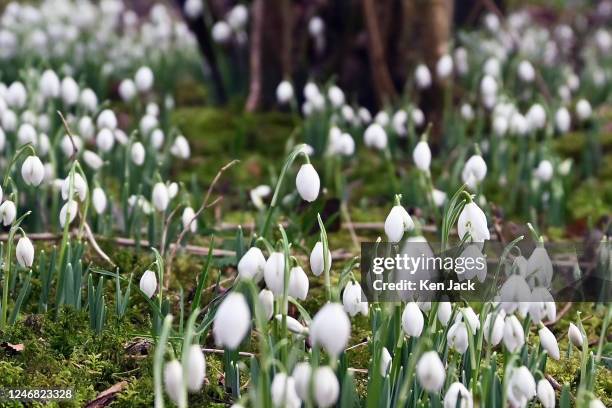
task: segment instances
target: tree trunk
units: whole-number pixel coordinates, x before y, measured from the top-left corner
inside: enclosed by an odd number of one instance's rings
[[[264,0],[255,0],[252,7],[252,26],[251,33],[250,56],[249,62],[250,64],[250,76],[249,93],[245,108],[247,112],[252,112],[258,109],[262,96],[262,71],[261,67],[262,63],[263,45],[264,18],[265,8]]]

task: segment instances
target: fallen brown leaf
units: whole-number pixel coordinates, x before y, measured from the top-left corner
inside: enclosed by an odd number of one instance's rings
[[[127,386],[127,381],[122,381],[115,384],[106,390],[101,393],[93,400],[88,403],[84,408],[100,408],[105,407],[111,403],[115,398],[117,394],[124,390]]]

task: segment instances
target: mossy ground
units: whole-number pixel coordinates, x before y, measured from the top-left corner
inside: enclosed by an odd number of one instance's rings
[[[71,387],[77,392],[74,400],[50,406],[81,406],[115,383],[125,380],[128,385],[112,404],[118,407],[152,406],[153,396],[152,361],[151,349],[142,355],[132,356],[126,350],[127,345],[149,338],[151,326],[146,302],[133,290],[129,309],[122,320],[117,320],[114,310],[114,282],[108,281],[106,285],[108,316],[105,328],[99,335],[90,329],[87,311],[64,308],[57,314],[54,309],[45,314],[35,314],[35,300],[41,283],[34,279],[31,301],[17,324],[0,333],[0,343],[24,344],[23,352],[12,353],[7,347],[0,348],[0,387],[56,388]],[[268,183],[274,172],[270,166],[275,165],[283,158],[287,136],[293,128],[293,118],[283,113],[245,114],[237,110],[221,110],[209,108],[188,107],[177,109],[172,120],[192,142],[193,158],[185,163],[176,163],[174,177],[186,183],[191,183],[194,177],[205,186],[221,166],[235,158],[243,160],[220,183],[220,192],[229,196],[223,217],[224,222],[247,223],[252,220],[253,211],[243,212],[248,199],[247,190],[261,183]],[[372,155],[369,166],[356,169],[365,182],[358,192],[364,196],[382,197],[378,200],[366,201],[358,200],[351,207],[353,222],[383,220],[386,214],[384,203],[387,193],[376,180],[378,170],[383,171],[383,163]],[[570,197],[571,217],[580,218],[588,214],[608,212],[612,201],[612,185],[609,177],[601,177],[580,184]],[[223,406],[229,402],[223,388],[222,358],[216,354],[207,354],[207,384],[202,393],[190,397],[190,406]],[[177,305],[179,284],[188,298],[195,286],[197,277],[204,263],[204,256],[181,255],[174,262],[171,295]],[[566,334],[569,322],[576,319],[576,311],[581,310],[590,339],[595,340],[600,336],[602,314],[594,310],[592,304],[576,305],[553,329],[564,355],[568,346]],[[109,242],[102,242],[103,249],[118,263],[122,274],[127,276],[133,271],[137,277],[152,261],[150,253],[118,248]],[[548,372],[560,383],[577,384],[579,372],[578,357],[575,349],[572,358],[548,362]],[[609,370],[601,368],[597,376],[596,391],[607,406],[612,406],[612,378]],[[324,298],[323,281],[311,278],[311,288],[304,306],[312,314],[319,308]],[[370,333],[369,323],[363,316],[353,319],[351,346],[366,341]],[[218,275],[233,276],[234,258],[216,259],[208,284],[214,283]],[[348,353],[351,366],[355,368],[368,368],[370,358],[367,345],[353,349]],[[353,248],[347,231],[330,232],[330,241],[333,248]],[[603,172],[610,172],[612,137],[607,133],[603,138]],[[557,146],[558,150],[570,155],[580,151],[580,134]],[[357,372],[355,378],[360,393],[365,394],[367,387],[367,375]],[[199,245],[207,245],[208,235],[193,238]],[[210,347],[215,347],[209,334],[202,342]],[[88,251],[85,262],[99,259]],[[227,233],[225,246],[231,247],[231,233]],[[214,293],[208,292],[203,302],[210,300]],[[335,265],[335,280],[341,266]]]

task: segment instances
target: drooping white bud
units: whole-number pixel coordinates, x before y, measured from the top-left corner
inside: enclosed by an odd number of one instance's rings
[[[292,297],[296,299],[305,300],[309,289],[309,281],[307,275],[301,267],[297,266],[292,268],[289,273],[288,294]]]
[[[320,178],[314,167],[309,163],[307,163],[302,165],[296,177],[296,187],[301,197],[306,201],[311,202],[315,201],[319,193],[320,187]]]
[[[366,128],[364,135],[364,143],[367,147],[371,147],[376,149],[381,150],[385,149],[387,145],[387,135],[385,131],[381,125],[377,123],[372,123]]]
[[[274,377],[272,382],[270,391],[273,403],[275,407],[292,408],[299,408],[301,405],[301,401],[296,392],[295,382],[294,378],[283,372],[278,372]]]
[[[316,369],[314,373],[314,398],[318,407],[327,408],[335,405],[338,399],[340,388],[339,382],[333,370],[328,366],[324,366]]]
[[[315,276],[319,276],[323,273],[325,264],[324,259],[323,245],[319,240],[315,245],[312,250],[310,256],[310,264],[311,270]],[[329,272],[331,265],[332,260],[331,253],[328,248],[328,263],[327,272]]]
[[[183,391],[184,387],[183,380],[183,370],[179,361],[175,359],[166,363],[164,369],[164,376],[163,374],[165,391],[173,402],[180,407],[185,406],[184,400],[185,396]]]
[[[199,391],[202,387],[206,373],[206,363],[204,355],[199,344],[192,344],[187,351],[188,354],[185,367],[187,375],[186,379],[187,383],[187,388],[189,391],[194,393]]]
[[[274,295],[270,290],[266,289],[262,289],[259,294],[258,297],[263,309],[264,315],[268,321],[273,315],[274,311]]]
[[[131,158],[133,163],[137,166],[141,166],[144,164],[146,152],[144,147],[142,143],[140,142],[136,142],[132,145],[131,150]]]
[[[504,327],[503,342],[506,347],[510,352],[514,352],[521,348],[525,341],[523,328],[518,319],[515,315],[508,315],[505,320]]]
[[[471,392],[460,382],[455,382],[450,385],[445,395],[443,405],[444,403],[444,408],[473,408],[473,398]]]
[[[21,173],[24,180],[26,184],[33,186],[38,186],[42,181],[44,177],[44,168],[43,164],[40,159],[36,156],[28,156],[23,163],[21,169]]]
[[[429,172],[431,161],[431,151],[427,142],[423,140],[418,143],[413,151],[413,160],[417,168],[425,172]]]
[[[102,214],[105,212],[107,205],[107,198],[105,193],[103,189],[99,187],[95,187],[92,192],[92,201],[94,209],[97,214]]]
[[[283,295],[284,284],[285,262],[285,257],[283,253],[279,252],[273,252],[266,261],[264,269],[264,279],[267,287],[277,296]]]
[[[98,100],[97,96],[93,90],[89,88],[86,88],[81,91],[79,99],[81,106],[87,111],[91,113],[95,112],[98,107]]]
[[[8,200],[3,202],[0,206],[0,218],[4,226],[10,225],[15,220],[16,216],[16,207],[13,201]]]
[[[548,182],[552,179],[554,171],[551,162],[548,160],[542,160],[539,164],[537,168],[534,172],[535,177],[539,180],[543,182]]]
[[[436,68],[436,73],[439,79],[445,79],[452,75],[453,67],[453,59],[449,54],[445,54],[437,61]]]
[[[240,260],[237,267],[238,269],[238,274],[240,278],[251,279],[255,280],[256,282],[260,280],[263,274],[266,263],[266,260],[261,250],[256,247],[250,247]]]
[[[119,85],[118,90],[119,95],[124,102],[128,102],[132,100],[136,96],[137,90],[134,81],[128,78],[121,81]]]
[[[336,303],[328,303],[317,312],[312,321],[310,328],[310,340],[313,345],[320,345],[331,355],[335,357],[339,355],[345,348],[349,338],[351,329],[349,318],[341,305]]]
[[[154,186],[152,193],[152,198],[151,200],[156,210],[160,212],[164,212],[167,208],[169,204],[170,199],[168,189],[164,183],[158,181]]]
[[[351,317],[357,315],[355,314],[361,313],[366,317],[368,313],[368,303],[364,295],[362,298],[362,290],[360,285],[356,282],[351,281],[347,283],[344,289],[342,299],[344,309]]]
[[[560,133],[565,133],[570,130],[571,122],[571,118],[569,112],[565,107],[561,107],[556,111],[555,116],[555,125],[557,129]]]
[[[431,74],[429,68],[424,64],[419,64],[416,68],[414,73],[415,79],[416,84],[419,89],[426,89],[430,87],[432,82]]]
[[[408,302],[402,314],[402,323],[401,321],[402,328],[405,334],[410,337],[419,337],[422,332],[424,324],[424,320],[423,315],[417,304],[414,302]]]
[[[558,343],[554,335],[547,327],[543,326],[539,331],[540,343],[543,349],[548,353],[550,357],[556,360],[560,360],[560,353]]]
[[[74,173],[72,180],[70,174],[62,181],[61,190],[62,199],[67,200],[73,197],[69,197],[70,187],[70,183],[73,182],[73,194],[81,201],[85,201],[88,192],[87,183],[79,173]]]
[[[215,338],[215,342],[220,346],[227,347],[234,351],[240,344],[249,331],[251,324],[251,314],[247,303],[243,295],[239,293],[233,292],[227,295],[217,310],[214,320],[213,327],[213,333]]]
[[[541,379],[537,385],[537,396],[541,403],[543,408],[555,408],[556,399],[555,395],[555,391],[550,383],[547,379]]]
[[[98,116],[96,122],[98,128],[107,128],[111,130],[115,130],[118,124],[116,115],[113,111],[109,109],[104,109]]]
[[[93,152],[88,150],[86,150],[83,154],[83,159],[85,163],[86,164],[93,170],[99,170],[102,166],[104,163],[100,156]]]
[[[184,136],[180,135],[176,137],[169,151],[176,157],[182,159],[188,159],[191,153],[189,144],[187,140]]]
[[[23,236],[19,240],[16,246],[15,253],[16,258],[18,262],[21,266],[25,268],[29,268],[32,266],[34,258],[34,247],[28,237]]]
[[[573,345],[577,347],[582,348],[584,344],[584,338],[580,330],[574,323],[570,323],[568,330],[568,335],[569,339]],[[1,208],[0,206],[0,210],[1,212]]]
[[[154,76],[152,70],[146,66],[142,66],[136,72],[134,80],[136,87],[138,91],[144,93],[149,91],[153,88]]]
[[[98,133],[96,139],[96,144],[98,148],[101,152],[106,153],[110,152],[114,146],[115,138],[113,131],[107,128],[102,128]]]
[[[576,104],[576,108],[575,106],[577,118],[581,121],[585,121],[589,119],[591,117],[592,113],[592,109],[590,104],[588,100],[584,99],[580,99]]]
[[[61,96],[63,101],[65,105],[71,106],[77,103],[79,96],[80,92],[79,87],[75,80],[71,77],[65,77],[61,82]]]
[[[140,280],[139,284],[140,290],[146,294],[150,298],[153,296],[157,288],[157,278],[155,272],[150,270],[146,270],[143,274]]]
[[[529,61],[525,60],[524,60],[519,63],[518,68],[518,75],[519,77],[523,82],[530,83],[535,79],[535,70],[533,66]]]
[[[60,83],[59,79],[57,75],[53,70],[48,69],[43,72],[41,76],[39,86],[41,93],[46,99],[50,99],[58,97],[60,92]]]
[[[511,378],[510,378],[508,386],[508,401],[510,402],[511,406],[522,407],[526,406],[529,400],[536,396],[536,385],[533,376],[527,367],[521,366],[512,370]]]
[[[452,312],[452,306],[450,302],[441,302],[438,304],[437,317],[438,319],[443,326],[447,325],[450,319]]]
[[[419,383],[424,390],[431,392],[439,392],[443,385],[446,375],[444,366],[436,351],[429,351],[424,353],[423,353],[418,362],[416,368],[416,373]]]
[[[290,102],[294,97],[294,90],[292,85],[289,81],[285,80],[280,82],[276,89],[276,96],[278,104],[284,105]]]
[[[224,21],[217,21],[213,26],[211,34],[214,41],[219,44],[226,44],[231,38],[232,34],[231,27]]]
[[[479,208],[477,204],[473,202],[469,202],[464,207],[458,218],[458,222],[457,226],[460,239],[464,239],[465,234],[469,234],[472,242],[483,242],[490,239],[490,233],[487,224],[486,214]]]
[[[405,231],[412,230],[414,227],[414,222],[402,205],[395,205],[389,213],[385,221],[384,228],[389,242],[397,243],[401,240]]]

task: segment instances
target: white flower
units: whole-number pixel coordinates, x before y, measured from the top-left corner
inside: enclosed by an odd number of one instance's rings
[[[19,128],[17,136],[19,145],[23,145],[29,143],[36,144],[37,140],[37,133],[35,129],[31,124],[27,123],[23,123]]]
[[[87,150],[83,152],[83,159],[86,164],[93,170],[99,170],[102,166],[104,163],[100,156],[93,152],[88,150]]]
[[[74,136],[70,137],[69,135],[64,135],[60,142],[60,147],[63,153],[67,157],[71,157],[81,150],[82,146],[82,141],[78,136]]]
[[[190,148],[189,144],[187,140],[184,136],[180,135],[176,137],[169,151],[176,157],[182,159],[188,159],[190,156]]]
[[[157,182],[154,186],[152,193],[152,197],[151,201],[158,212],[164,212],[167,208],[169,204],[170,199],[168,189],[165,184],[161,182]]]
[[[364,135],[364,142],[367,147],[372,147],[381,150],[385,149],[387,145],[387,135],[385,131],[381,125],[377,123],[372,123],[366,128]]]
[[[418,306],[415,302],[408,302],[402,314],[402,318],[401,325],[404,332],[407,336],[412,337],[419,337],[422,332],[424,324],[424,318],[422,313]]]
[[[328,89],[328,91],[327,95],[333,107],[338,108],[342,106],[344,104],[345,100],[344,92],[338,87],[334,85]]]
[[[462,179],[473,191],[479,183],[483,181],[487,173],[487,167],[486,163],[483,158],[479,155],[472,155],[466,162],[462,171]]]
[[[468,54],[467,50],[463,47],[458,47],[460,48],[455,49],[454,55],[454,59],[457,71],[460,75],[464,75],[468,73],[469,69]]]
[[[154,148],[158,150],[163,146],[164,142],[165,136],[162,130],[160,129],[154,129],[149,135],[149,139],[151,144]],[[187,156],[189,156],[190,152],[188,148],[187,152]],[[189,147],[188,145],[187,143],[187,147]],[[184,153],[186,152],[181,152]]]
[[[443,385],[446,375],[444,366],[436,351],[429,351],[424,353],[423,353],[418,361],[416,368],[416,373],[420,386],[427,391],[434,393],[439,392]]]
[[[584,99],[580,99],[576,104],[576,108],[575,106],[577,116],[580,121],[584,121],[590,118],[592,114],[592,109],[590,104],[588,100]]]
[[[364,107],[360,107],[358,110],[358,115],[360,120],[362,124],[369,124],[372,120],[371,114],[369,110],[368,109]]]
[[[368,316],[368,303],[366,299],[362,299],[362,289],[358,282],[349,281],[345,287],[343,292],[342,299],[344,310],[352,317],[361,312],[364,316]]]
[[[303,200],[310,202],[315,201],[319,193],[320,183],[319,175],[310,162],[302,165],[296,177],[296,187]]]
[[[468,333],[467,328],[465,323],[461,322],[456,322],[448,329],[447,337],[448,345],[463,355],[465,353],[468,347]]]
[[[195,233],[197,229],[197,221],[195,218],[195,213],[192,207],[186,207],[183,211],[183,212],[181,216],[181,221],[184,229],[193,232],[191,233]]]
[[[10,132],[15,131],[15,130],[17,126],[17,118],[16,113],[10,110],[7,110],[2,113],[2,128],[6,131]]]
[[[146,270],[143,274],[140,280],[139,284],[140,290],[144,293],[150,298],[153,296],[157,288],[157,281],[156,274],[150,270]]]
[[[16,258],[18,262],[22,267],[27,268],[31,267],[33,263],[34,257],[34,247],[28,237],[23,236],[19,240],[16,246],[15,253]]]
[[[501,341],[503,337],[504,333],[504,320],[505,312],[502,310],[496,313],[494,312],[488,314],[485,320],[483,328],[484,332],[484,339],[489,343],[494,346],[498,345]],[[494,318],[493,324],[491,324],[491,320]]]
[[[285,316],[286,318],[287,329],[291,332],[300,335],[305,335],[308,333],[308,329],[301,324],[298,320],[290,316]],[[278,314],[274,318],[280,323],[283,319],[283,314]]]
[[[529,130],[529,124],[527,119],[523,115],[518,112],[514,112],[511,117],[511,121],[510,126],[511,132],[516,135],[523,136],[527,134]]]
[[[602,401],[598,399],[592,399],[589,404],[589,408],[606,408]]]
[[[80,92],[79,87],[75,80],[71,77],[65,77],[61,82],[61,96],[64,103],[69,106],[76,104],[78,100]]]
[[[389,242],[397,243],[401,240],[404,233],[406,231],[414,229],[414,223],[407,211],[400,205],[395,205],[389,213],[385,221],[384,228]]]
[[[292,85],[289,81],[285,80],[280,82],[276,89],[276,94],[277,102],[282,105],[289,103],[294,97],[294,90]]]
[[[185,369],[187,374],[187,389],[191,392],[198,392],[201,388],[205,379],[206,367],[205,358],[201,348],[198,344],[194,344],[189,347],[188,352]]]
[[[97,214],[102,214],[105,212],[107,205],[107,198],[105,193],[103,189],[99,187],[95,187],[92,192],[92,200],[93,206]]]
[[[76,201],[70,200],[65,203],[60,211],[60,224],[62,227],[66,224],[66,220],[68,217],[68,224],[72,223],[76,217],[78,210],[78,206]]]
[[[380,373],[382,377],[386,377],[390,369],[392,361],[392,358],[387,348],[383,347],[381,354],[380,365]]]
[[[565,133],[569,131],[571,124],[571,119],[570,115],[568,111],[565,107],[561,107],[556,111],[555,116],[555,125],[557,129],[560,133]]]
[[[136,142],[132,145],[131,150],[131,158],[133,163],[137,166],[142,166],[145,160],[145,149],[142,143],[140,142]]]
[[[450,302],[439,302],[438,307],[437,313],[437,317],[440,322],[443,326],[447,325],[450,319],[452,312],[452,306]]]
[[[184,387],[183,380],[183,370],[179,361],[175,359],[165,364],[164,371],[164,384],[166,393],[175,404],[180,407],[185,406],[185,401],[184,403],[185,396],[183,391]]]
[[[463,103],[461,107],[461,115],[463,119],[469,122],[473,120],[475,115],[474,111],[472,107],[469,103]]]
[[[264,265],[264,278],[267,288],[271,290],[276,296],[282,295],[284,288],[285,259],[284,254],[280,252],[272,252]]]
[[[44,177],[44,167],[40,159],[36,156],[28,156],[23,163],[21,169],[21,173],[24,180],[26,184],[33,186],[38,186],[42,181]]]
[[[568,335],[569,339],[573,345],[577,347],[582,348],[584,344],[584,338],[580,330],[577,326],[572,323],[570,323],[568,330]],[[0,205],[0,214],[2,211],[2,209]]]
[[[139,122],[139,126],[141,134],[145,135],[149,135],[151,131],[159,126],[159,121],[157,117],[149,114],[144,114]],[[174,154],[172,151],[171,152]]]
[[[8,200],[3,202],[0,206],[0,218],[4,226],[10,225],[15,220],[16,216],[16,207],[13,201]]]
[[[532,130],[536,130],[543,129],[546,124],[546,113],[542,105],[538,103],[536,103],[531,106],[527,112],[526,116],[529,127]]]
[[[297,266],[292,268],[289,273],[288,294],[292,297],[296,299],[305,300],[308,292],[309,286],[309,281],[307,275],[301,267]]]
[[[425,172],[429,172],[431,161],[431,151],[427,142],[423,140],[416,144],[416,146],[413,151],[413,159],[416,167]]]
[[[415,69],[414,75],[416,84],[419,89],[426,89],[430,87],[432,82],[431,74],[429,68],[424,64],[419,64]]]
[[[230,26],[234,31],[238,32],[244,29],[248,21],[248,10],[246,6],[242,4],[236,4],[230,11],[227,16],[227,21]]]
[[[482,79],[480,83],[480,91],[483,97],[488,97],[495,96],[498,90],[498,86],[497,82],[494,77],[489,75],[485,75]]]
[[[473,399],[470,391],[466,389],[464,385],[460,382],[455,382],[449,386],[449,387],[444,398],[444,408],[473,408]]]
[[[555,408],[556,401],[555,400],[555,392],[550,382],[546,379],[541,379],[537,385],[537,395],[543,407],[544,408]]]
[[[514,352],[518,350],[522,347],[525,342],[523,327],[515,315],[508,315],[505,320],[504,327],[503,342],[506,347],[510,352]]]
[[[203,0],[186,0],[184,4],[183,9],[185,14],[189,19],[194,20],[201,16],[203,11]]]
[[[308,26],[308,30],[310,35],[315,38],[320,37],[324,32],[325,28],[325,24],[322,18],[318,16],[313,16],[309,21]]]
[[[90,112],[96,112],[98,105],[98,100],[97,96],[93,90],[89,88],[86,88],[81,91],[79,99],[81,106],[86,110]]]
[[[39,85],[41,93],[44,97],[48,99],[55,98],[59,96],[60,90],[60,83],[59,79],[57,75],[53,70],[48,69],[43,72],[41,76]]]
[[[463,209],[458,218],[458,222],[457,226],[460,239],[464,239],[465,234],[469,234],[472,242],[483,242],[490,239],[490,234],[488,229],[486,216],[483,211],[479,208],[477,204],[472,201],[466,204]]]
[[[72,179],[73,187],[73,193],[78,197],[80,201],[85,201],[87,194],[88,188],[86,182],[80,174],[75,172]],[[61,190],[62,199],[67,200],[74,197],[69,197],[71,178],[70,174],[62,181]]]
[[[407,131],[406,128],[406,123],[408,119],[408,114],[403,110],[398,110],[392,117],[392,126],[395,132],[400,136],[405,136]]]
[[[525,60],[524,60],[519,63],[518,68],[518,75],[520,79],[524,82],[529,83],[533,82],[533,81],[535,77],[535,70],[533,66],[529,61]]]
[[[213,328],[213,332],[216,344],[235,350],[240,344],[249,331],[251,323],[251,314],[246,301],[243,295],[235,292],[231,292],[226,297],[218,308],[214,319]]]
[[[323,244],[319,240],[315,245],[312,250],[310,256],[310,264],[311,270],[315,276],[319,276],[323,273],[325,265],[324,258],[323,248]],[[331,253],[328,248],[327,259],[328,257],[327,273],[331,269],[331,265],[332,261]]]
[[[144,93],[150,91],[152,88],[154,80],[154,76],[152,70],[146,66],[142,66],[136,72],[134,80],[136,87],[138,91]]]
[[[128,78],[121,81],[119,85],[118,90],[119,95],[123,101],[128,102],[132,100],[136,96],[137,90],[134,81]]]
[[[551,180],[553,176],[553,166],[549,160],[542,160],[539,164],[537,168],[534,172],[536,178],[543,182],[547,182]]]
[[[295,379],[295,387],[297,394],[302,400],[306,400],[309,398],[310,390],[310,384],[312,369],[308,362],[300,362],[295,365],[291,376]]]
[[[447,194],[443,191],[434,188],[432,191],[432,198],[434,202],[434,204],[438,207],[442,207],[446,201],[447,199]]]
[[[510,378],[508,386],[508,399],[513,407],[525,407],[530,399],[536,396],[536,385],[533,376],[527,367],[521,366],[512,370],[511,378]]]
[[[293,377],[289,376],[286,373],[280,372],[275,375],[271,385],[271,393],[272,401],[275,407],[284,408],[300,408],[301,404],[301,401],[296,392],[295,381]]]
[[[239,277],[249,279],[253,279],[258,282],[261,278],[266,264],[266,260],[261,250],[256,247],[250,247],[240,260],[237,267]]]
[[[9,87],[6,93],[5,98],[6,102],[9,107],[14,108],[20,109],[24,107],[26,103],[27,97],[27,92],[24,85],[18,81],[14,81]]]
[[[499,78],[500,77],[501,69],[500,60],[495,57],[490,57],[484,62],[483,71],[485,74],[495,78]]]
[[[324,366],[316,369],[314,373],[314,398],[318,407],[325,408],[335,405],[338,399],[340,388],[338,380],[332,369],[328,366]]]
[[[259,294],[258,297],[267,320],[268,320],[273,316],[274,308],[274,295],[270,290],[266,289],[262,289]]]
[[[320,345],[332,356],[337,357],[345,348],[349,338],[351,329],[349,318],[341,305],[336,303],[328,303],[317,312],[312,321],[310,328],[310,340],[313,346]]]
[[[213,26],[211,35],[213,39],[216,43],[223,44],[227,43],[230,39],[232,34],[230,25],[223,21],[217,21]]]
[[[527,260],[527,276],[530,282],[537,281],[542,286],[549,287],[553,276],[553,267],[552,262],[544,246],[538,245]]]
[[[98,133],[96,139],[96,144],[99,150],[105,153],[107,153],[111,151],[114,145],[115,139],[113,131],[107,128],[102,128]]]
[[[102,128],[107,128],[114,131],[117,127],[117,118],[114,112],[109,109],[104,109],[98,116],[96,122],[97,127],[101,129]]]
[[[453,70],[453,61],[451,55],[445,54],[437,61],[436,68],[436,73],[439,79],[445,79],[451,75]]]
[[[539,331],[540,343],[543,349],[549,354],[552,359],[559,360],[560,358],[560,353],[558,343],[554,335],[546,326],[542,326]]]

